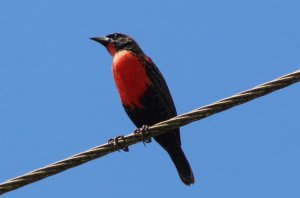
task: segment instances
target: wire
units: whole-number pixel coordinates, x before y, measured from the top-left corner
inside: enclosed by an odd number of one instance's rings
[[[201,107],[187,113],[177,116],[165,121],[157,123],[157,124],[150,126],[146,129],[146,133],[131,133],[123,138],[119,139],[118,143],[124,148],[137,143],[166,132],[172,129],[180,127],[228,109],[247,102],[293,84],[300,81],[300,70],[295,71],[295,72],[285,75],[274,80],[260,85],[253,88],[218,101],[206,106]],[[97,158],[99,158],[120,149],[120,146],[110,143],[106,143],[77,154],[65,159],[51,164],[18,177],[10,179],[0,184],[0,195],[5,193],[53,175],[82,164]]]

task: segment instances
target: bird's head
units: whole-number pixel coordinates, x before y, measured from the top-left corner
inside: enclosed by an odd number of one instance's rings
[[[136,42],[129,36],[124,34],[118,33],[114,33],[101,37],[96,37],[90,38],[93,40],[100,43],[101,44],[106,47],[106,48],[111,55],[114,56],[114,54],[120,51],[125,50],[129,50],[137,53],[141,53],[142,51]]]

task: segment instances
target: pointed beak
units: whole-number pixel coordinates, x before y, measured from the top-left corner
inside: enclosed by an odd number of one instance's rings
[[[90,38],[90,39],[95,41],[105,46],[108,46],[106,45],[110,43],[110,39],[104,36],[105,37],[94,37]]]

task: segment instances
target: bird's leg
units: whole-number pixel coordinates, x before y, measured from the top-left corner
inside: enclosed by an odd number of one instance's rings
[[[151,137],[149,139],[149,132],[148,130],[149,126],[147,125],[143,125],[142,127],[135,130],[134,133],[134,134],[138,134],[142,136],[140,137],[142,137],[144,146],[146,146],[145,142],[146,143],[148,143],[152,142]]]
[[[120,135],[122,136],[118,136],[114,138],[109,139],[108,142],[109,144],[113,144],[114,146],[118,147],[118,151],[120,152],[120,148],[121,149],[126,152],[130,151],[129,150],[128,146],[125,146],[119,143],[119,140],[121,140],[125,141],[125,139],[124,135]]]

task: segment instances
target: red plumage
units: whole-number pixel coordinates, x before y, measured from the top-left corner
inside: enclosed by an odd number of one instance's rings
[[[113,56],[113,63],[112,68],[114,80],[121,99],[123,105],[128,107],[134,110],[135,107],[142,108],[142,104],[140,103],[140,99],[150,84],[150,80],[147,75],[147,74],[143,65],[135,55],[128,51],[124,50],[124,51],[117,53]]]

